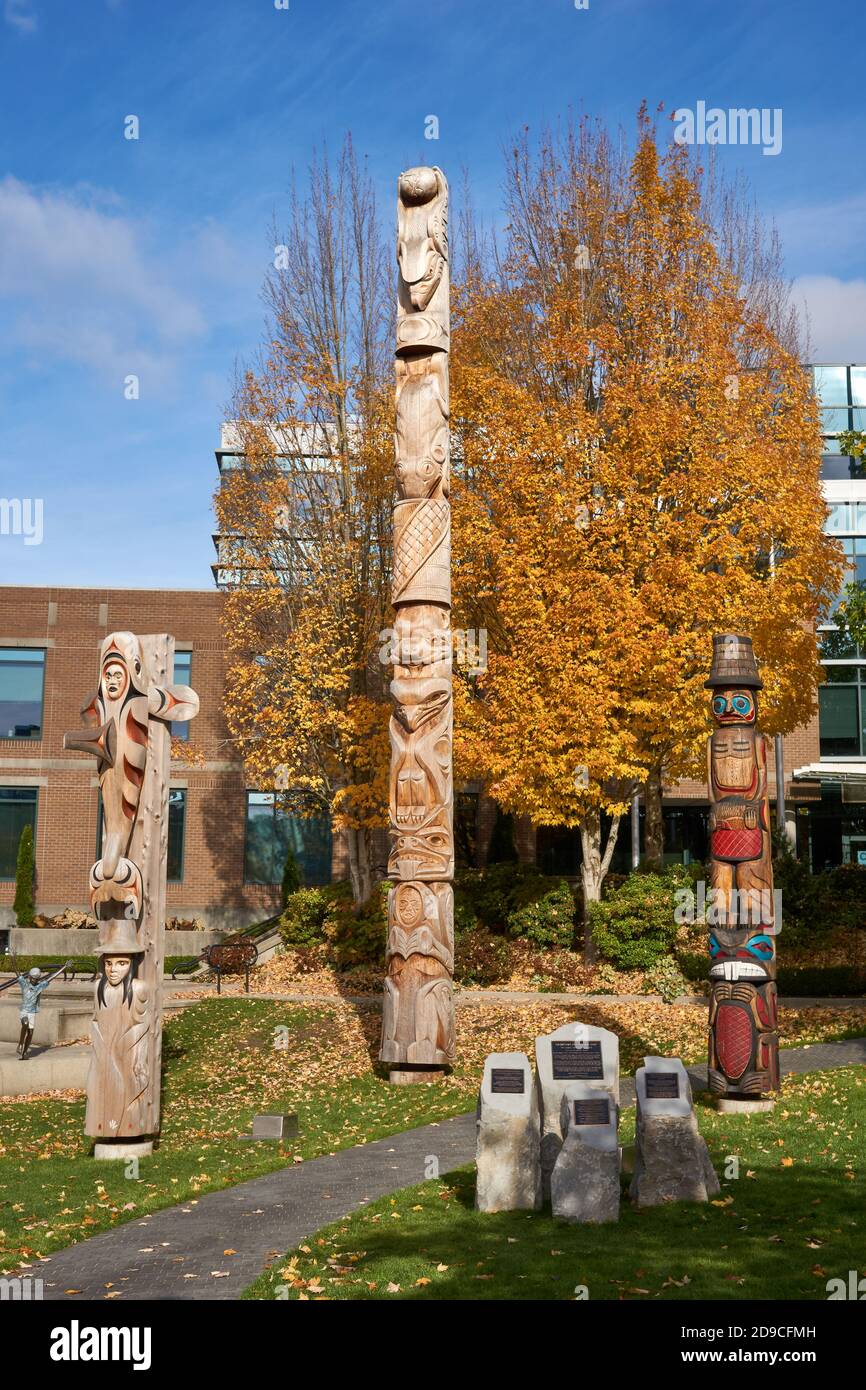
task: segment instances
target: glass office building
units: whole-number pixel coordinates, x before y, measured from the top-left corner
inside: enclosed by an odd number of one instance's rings
[[[813,770],[821,781],[821,800],[808,809],[808,826],[802,825],[814,871],[836,863],[866,864],[866,649],[858,647],[845,631],[831,621],[819,630],[819,647],[825,678],[819,692],[820,762]],[[843,453],[839,435],[846,431],[866,431],[866,364],[821,364],[809,367],[821,409],[823,441],[822,478],[829,514],[826,529],[839,541],[848,559],[846,581],[866,584],[866,464]]]

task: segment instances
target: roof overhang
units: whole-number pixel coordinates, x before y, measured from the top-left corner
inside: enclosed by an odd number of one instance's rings
[[[861,760],[839,762],[823,761],[795,769],[791,773],[793,781],[814,781],[838,783],[853,783],[866,784],[866,759]]]

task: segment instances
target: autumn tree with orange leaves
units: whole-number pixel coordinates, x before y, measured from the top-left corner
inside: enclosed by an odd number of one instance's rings
[[[788,732],[812,715],[819,672],[813,628],[836,592],[840,574],[837,547],[823,534],[818,413],[796,351],[796,327],[778,283],[777,247],[743,203],[709,179],[682,147],[663,148],[642,112],[632,159],[589,122],[515,146],[506,174],[507,233],[502,251],[472,256],[458,299],[453,350],[452,417],[458,459],[453,490],[455,622],[488,630],[488,670],[456,694],[455,750],[464,766],[482,770],[499,804],[540,824],[580,827],[585,900],[598,898],[622,815],[636,786],[697,773],[709,723],[704,688],[714,631],[752,633],[765,682],[762,723],[769,732]],[[608,842],[602,843],[602,813],[613,817]]]
[[[225,565],[235,572],[222,620],[229,657],[226,691],[226,717],[252,785],[276,791],[285,809],[304,815],[327,813],[346,838],[354,903],[365,903],[374,885],[372,829],[386,823],[388,748],[388,668],[383,662],[381,632],[390,622],[389,570],[393,481],[392,274],[370,180],[348,141],[337,161],[314,159],[305,193],[292,195],[286,231],[275,230],[275,264],[266,281],[267,342],[237,384],[232,409],[240,467],[224,471],[216,505]]]

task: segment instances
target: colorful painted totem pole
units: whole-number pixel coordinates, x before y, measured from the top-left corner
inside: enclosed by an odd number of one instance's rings
[[[380,1060],[390,1064],[391,1081],[403,1083],[433,1079],[454,1059],[453,968],[453,903],[452,666],[450,614],[449,399],[449,275],[447,229],[447,183],[439,168],[419,167],[403,172],[398,181],[398,297],[396,341],[396,497],[394,509],[393,602],[395,608],[394,677],[392,684],[389,877],[394,881],[389,893],[387,961]]]
[[[708,742],[708,774],[710,809],[710,948],[709,1087],[716,1096],[755,1101],[779,1085],[775,943],[776,925],[767,776],[767,738],[757,728],[757,691],[762,688],[750,637],[727,634],[714,637],[712,669],[707,685],[712,691],[712,715],[717,726]]]
[[[107,1158],[149,1152],[160,1125],[161,1002],[167,854],[171,721],[187,721],[198,713],[198,697],[189,687],[166,684],[174,662],[174,639],[166,635],[142,636],[116,631],[101,643],[98,688],[81,709],[88,731],[65,734],[63,747],[96,756],[103,811],[102,853],[90,872],[90,903],[99,923],[99,967],[91,1028],[93,1047],[87,1083],[86,1133],[96,1139],[96,1157]]]

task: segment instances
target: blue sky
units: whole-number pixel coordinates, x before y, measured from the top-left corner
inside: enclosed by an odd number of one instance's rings
[[[411,163],[438,163],[449,174],[455,199],[466,167],[479,211],[497,220],[502,149],[513,130],[538,126],[572,107],[632,130],[638,105],[781,108],[783,140],[778,156],[741,146],[723,151],[723,161],[749,178],[762,210],[780,224],[789,271],[809,308],[815,357],[866,360],[866,123],[863,112],[864,30],[862,0],[590,0],[587,10],[568,0],[293,0],[287,10],[256,0],[0,0],[0,406],[0,497],[43,498],[43,543],[27,545],[23,536],[0,535],[0,583],[208,588],[210,579],[214,454],[234,366],[255,349],[263,326],[259,287],[274,249],[267,234],[272,213],[283,208],[293,166],[303,173],[312,147],[323,140],[336,149],[347,129],[371,163],[385,216],[390,218],[397,172]],[[139,376],[139,400],[124,399],[124,379]],[[139,117],[139,140],[123,138],[128,115]],[[439,119],[439,140],[424,139],[425,117]]]

